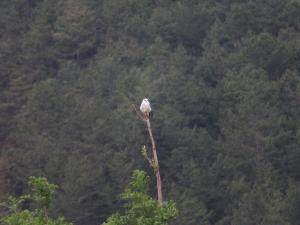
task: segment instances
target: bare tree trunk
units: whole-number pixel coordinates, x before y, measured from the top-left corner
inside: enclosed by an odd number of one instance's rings
[[[163,199],[162,194],[162,185],[160,173],[158,160],[156,148],[155,143],[152,132],[150,122],[149,116],[148,118],[145,118],[144,120],[146,124],[148,129],[149,135],[152,145],[153,154],[154,162],[154,171],[156,176],[157,182],[157,192],[158,202],[161,203],[162,203]]]
[[[145,114],[142,116],[136,108],[134,104],[132,104],[132,106],[139,118],[144,121],[147,127],[152,145],[153,156],[153,160],[151,159],[147,156],[146,148],[144,146],[145,153],[144,153],[146,158],[149,162],[151,167],[153,167],[156,176],[157,184],[157,198],[159,203],[162,204],[163,200],[162,193],[162,183],[160,174],[159,165],[157,154],[156,147],[152,132],[150,122],[149,113]]]

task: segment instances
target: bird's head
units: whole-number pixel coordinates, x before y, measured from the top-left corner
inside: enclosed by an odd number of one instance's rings
[[[145,98],[142,100],[148,102],[150,101],[146,98]]]

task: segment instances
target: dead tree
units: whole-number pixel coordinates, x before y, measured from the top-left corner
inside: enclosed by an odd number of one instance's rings
[[[139,117],[144,121],[147,128],[152,147],[153,158],[148,157],[145,145],[142,150],[142,153],[148,161],[153,169],[156,177],[157,191],[157,198],[159,203],[162,203],[163,201],[162,190],[162,183],[160,173],[159,164],[158,160],[156,147],[155,142],[152,131],[151,126],[149,114],[148,116],[141,116],[141,114],[139,113],[134,105],[132,105],[136,112]]]

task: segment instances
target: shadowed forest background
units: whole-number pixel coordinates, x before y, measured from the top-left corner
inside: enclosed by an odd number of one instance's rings
[[[159,157],[165,198],[172,199],[177,203],[179,214],[173,225],[300,225],[300,76],[300,2],[296,0],[0,0],[0,200],[5,199],[9,194],[19,195],[27,191],[27,178],[32,175],[44,176],[60,187],[50,210],[52,215],[63,215],[76,225],[97,225],[122,207],[118,196],[127,185],[133,170],[137,168],[146,170],[154,177],[151,170],[140,153],[142,144],[150,145],[145,127],[132,110],[131,104],[138,106],[144,97],[149,97],[154,114],[151,120]]]

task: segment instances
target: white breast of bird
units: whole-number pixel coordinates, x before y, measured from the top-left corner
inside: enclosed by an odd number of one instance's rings
[[[148,112],[148,114],[151,110],[151,106],[149,100],[146,98],[144,98],[141,104],[140,108],[141,112],[146,113],[144,112]]]

